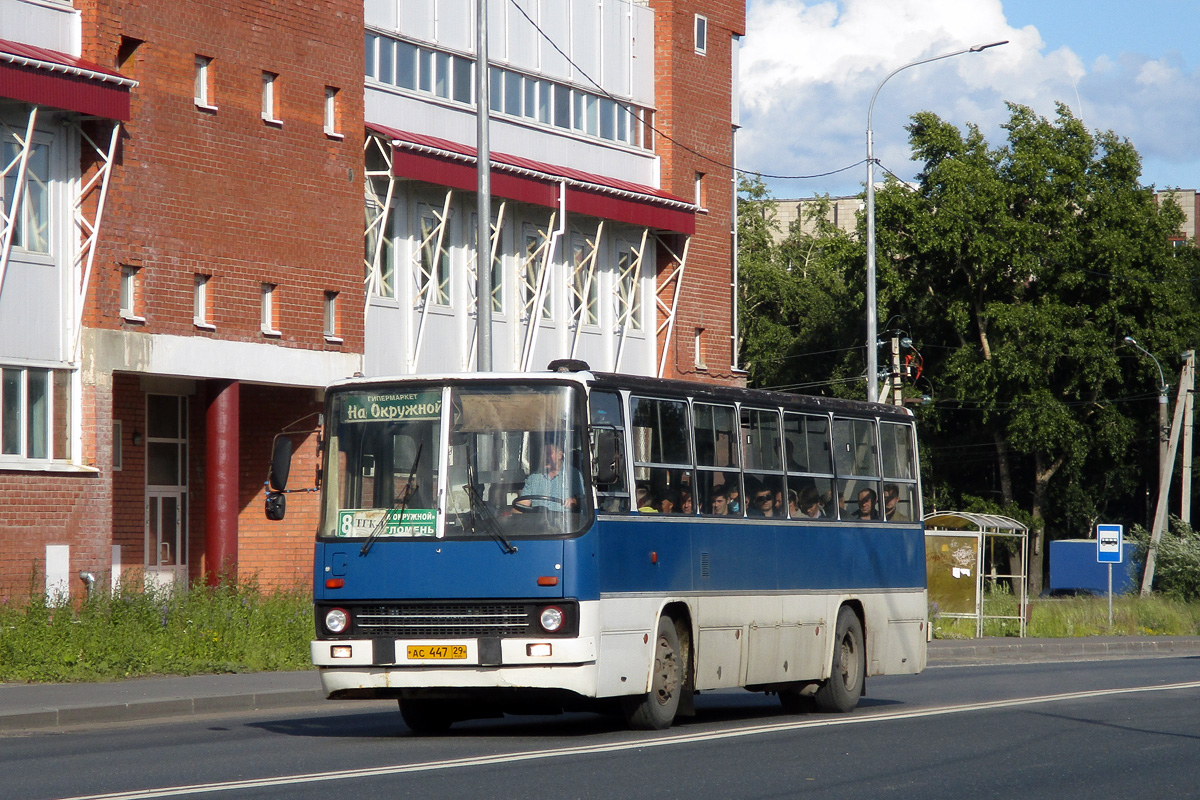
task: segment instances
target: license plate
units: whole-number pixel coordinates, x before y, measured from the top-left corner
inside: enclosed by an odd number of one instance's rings
[[[407,659],[412,660],[465,660],[468,654],[466,645],[458,644],[454,645],[407,645]]]

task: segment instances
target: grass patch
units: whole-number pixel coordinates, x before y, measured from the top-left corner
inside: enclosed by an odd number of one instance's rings
[[[198,584],[185,591],[126,590],[100,591],[78,606],[51,607],[36,593],[24,607],[0,606],[0,681],[68,682],[113,680],[147,675],[217,673],[307,669],[311,666],[308,644],[313,635],[311,591],[307,589],[265,593],[253,582],[212,587]]]
[[[1200,602],[1189,602],[1159,594],[1146,597],[1131,594],[1113,596],[1113,626],[1108,625],[1108,597],[1042,598],[1030,601],[1030,617],[1026,636],[1044,638],[1067,638],[1108,635],[1149,636],[1200,636]],[[934,638],[951,639],[974,638],[975,620],[943,618],[935,614],[931,620]],[[1011,593],[1003,591],[987,592],[984,603],[985,613],[991,615],[1018,616],[1018,603]],[[994,637],[1019,636],[1019,628],[1017,620],[985,620],[983,636]]]

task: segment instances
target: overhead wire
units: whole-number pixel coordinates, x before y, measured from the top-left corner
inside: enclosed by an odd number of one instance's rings
[[[511,5],[521,14],[545,41],[560,55],[584,78],[604,96],[617,104],[642,124],[658,135],[702,160],[744,175],[754,175],[759,177],[780,180],[805,180],[831,176],[849,170],[866,163],[866,159],[837,169],[810,175],[778,175],[755,170],[745,170],[700,152],[664,132],[641,116],[629,105],[611,94],[574,61],[570,57],[529,15],[516,0],[510,0]]]

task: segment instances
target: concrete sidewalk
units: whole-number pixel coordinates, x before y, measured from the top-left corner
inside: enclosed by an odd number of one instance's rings
[[[0,732],[52,728],[90,724],[173,718],[228,712],[320,706],[326,702],[315,670],[308,671],[141,678],[107,683],[47,684],[0,683]],[[942,667],[1129,658],[1200,656],[1200,637],[1091,637],[1072,639],[1024,639],[934,640],[928,647],[928,666]]]

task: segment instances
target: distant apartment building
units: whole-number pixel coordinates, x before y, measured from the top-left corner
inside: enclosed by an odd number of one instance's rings
[[[148,0],[0,0],[0,598],[24,596],[31,584],[61,598],[120,580],[173,587],[214,574],[257,576],[266,587],[309,582],[316,495],[290,494],[287,522],[267,523],[261,504],[271,441],[281,431],[296,443],[292,486],[316,485],[316,418],[327,382],[349,376],[475,369],[475,0],[216,0],[203,4]],[[736,52],[744,27],[745,2],[714,0],[550,0],[519,4],[489,1],[492,182],[493,367],[497,370],[541,370],[552,358],[577,357],[600,369],[737,384],[732,254]]]
[[[1160,202],[1165,198],[1170,197],[1180,206],[1185,218],[1177,237],[1176,241],[1196,242],[1196,228],[1197,220],[1200,216],[1200,197],[1195,189],[1167,189],[1156,191],[1156,197]]]
[[[782,242],[792,231],[794,225],[799,232],[808,235],[816,234],[817,225],[811,216],[814,205],[823,200],[829,204],[825,218],[837,228],[848,233],[853,233],[856,229],[858,216],[865,208],[865,201],[862,195],[820,198],[775,199],[775,219],[777,226],[772,235],[776,244]]]

